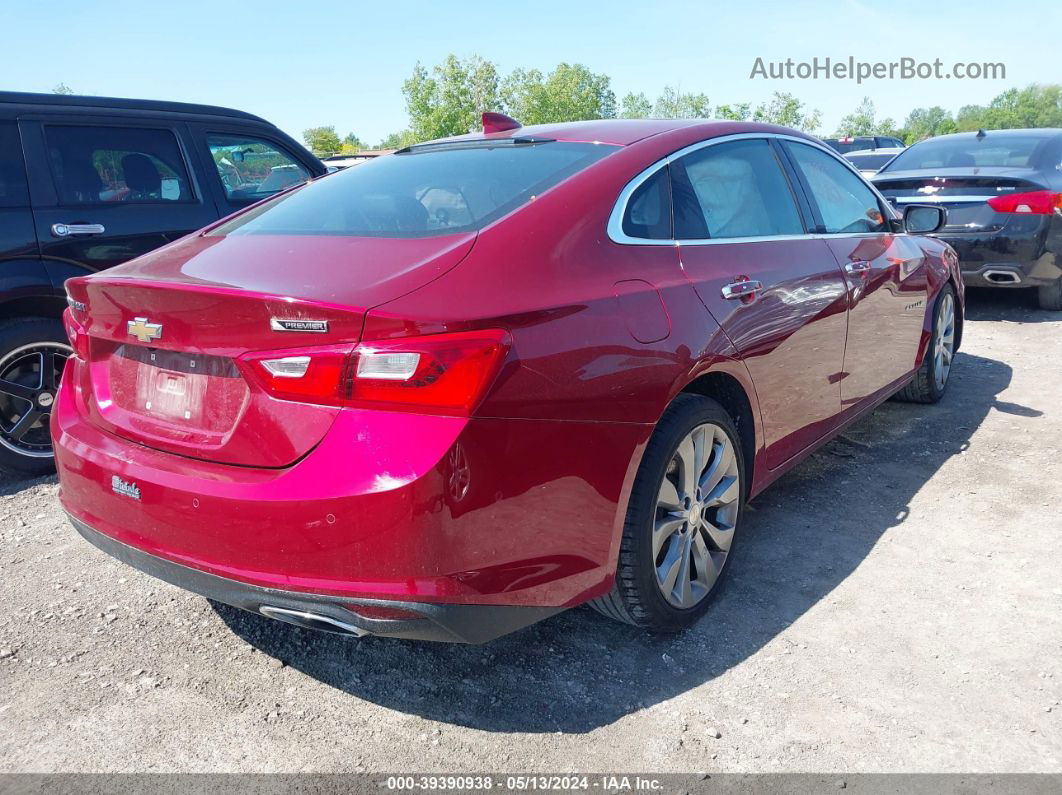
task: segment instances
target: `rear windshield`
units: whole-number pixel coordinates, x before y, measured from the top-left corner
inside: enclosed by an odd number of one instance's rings
[[[1033,168],[1038,160],[1037,156],[1040,149],[1049,145],[1050,139],[1040,136],[1023,136],[1019,135],[1000,137],[989,134],[980,139],[974,137],[931,139],[918,143],[899,154],[883,171],[918,170],[941,168],[990,167]]]
[[[569,176],[619,149],[612,145],[547,141],[514,144],[508,143],[429,147],[382,157],[329,176],[254,209],[213,230],[210,234],[343,235],[399,238],[422,237],[477,230],[537,196]]]

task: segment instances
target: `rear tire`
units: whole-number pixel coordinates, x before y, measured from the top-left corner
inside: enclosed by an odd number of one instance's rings
[[[1062,276],[1051,284],[1038,287],[1038,301],[1041,309],[1053,311],[1062,311]]]
[[[589,602],[593,608],[610,618],[654,631],[675,632],[689,627],[704,614],[723,584],[745,501],[745,467],[740,440],[733,420],[718,403],[704,396],[682,393],[668,407],[650,439],[634,482],[628,506],[615,579],[611,593]]]
[[[40,317],[10,319],[0,323],[0,468],[23,475],[36,476],[54,472],[54,457],[52,452],[49,423],[51,411],[63,366],[71,351],[61,322],[56,319]]]
[[[926,404],[937,403],[946,392],[957,339],[957,304],[954,289],[950,283],[941,288],[935,303],[930,342],[921,366],[912,380],[894,396],[896,400]]]

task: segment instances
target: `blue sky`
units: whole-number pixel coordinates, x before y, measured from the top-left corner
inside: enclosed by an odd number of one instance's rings
[[[610,76],[617,96],[639,90],[654,98],[665,85],[708,94],[713,104],[766,100],[774,90],[791,91],[822,111],[824,135],[866,95],[874,100],[879,114],[901,121],[911,107],[939,104],[949,108],[986,101],[1006,88],[1036,82],[1062,82],[1059,36],[1062,29],[1062,4],[1058,0],[905,2],[834,0],[830,2],[613,2],[481,1],[310,4],[261,0],[250,3],[51,0],[7,0],[3,3],[4,45],[0,50],[0,89],[46,91],[62,81],[80,93],[195,101],[244,109],[266,117],[298,138],[305,127],[329,123],[372,143],[407,124],[401,85],[418,60],[431,66],[450,52],[487,57],[504,73],[515,67],[549,69],[560,61],[579,62]],[[837,81],[749,79],[757,55],[769,60],[851,57],[866,61],[892,61],[904,56],[924,60],[1004,62],[1006,80]]]

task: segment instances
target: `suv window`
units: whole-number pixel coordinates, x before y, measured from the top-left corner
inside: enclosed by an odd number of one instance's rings
[[[0,207],[17,207],[29,205],[28,197],[27,182],[19,133],[15,123],[0,123]]]
[[[831,155],[815,147],[798,143],[786,142],[787,146],[804,177],[822,218],[826,233],[859,233],[885,231],[886,222],[877,198],[873,191],[845,165]]]
[[[70,126],[45,126],[50,164],[61,204],[134,203],[148,203],[192,201],[193,197],[185,163],[174,133],[170,130],[106,127]]]
[[[408,238],[434,236],[475,230],[531,201],[557,183],[615,151],[618,147],[602,144],[550,141],[524,142],[506,138],[502,141],[422,145],[340,171],[241,215],[214,230],[211,235],[242,234],[339,235]],[[574,218],[579,208],[572,208]]]
[[[224,135],[208,135],[207,142],[227,197],[233,203],[248,203],[257,201],[292,186],[306,181],[310,176],[309,171],[288,153],[272,143],[254,137]]]
[[[625,234],[634,238],[667,240],[672,238],[671,182],[666,164],[638,187],[631,197],[627,205],[623,220],[622,229]]]
[[[749,139],[709,146],[685,156],[672,165],[676,239],[752,237],[802,234],[804,229],[793,195],[775,153],[766,139]]]

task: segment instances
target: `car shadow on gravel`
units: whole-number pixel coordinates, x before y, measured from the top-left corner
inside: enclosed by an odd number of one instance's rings
[[[1062,323],[1062,312],[1039,309],[1038,303],[1035,289],[1008,289],[974,288],[966,288],[965,320],[970,321],[989,321],[1019,323]]]
[[[476,647],[367,638],[356,640],[310,632],[219,604],[213,607],[228,626],[249,643],[311,677],[359,699],[430,719],[487,731],[584,733],[611,723],[639,709],[670,699],[719,675],[756,653],[828,594],[859,566],[884,532],[908,519],[910,500],[949,458],[964,452],[974,431],[991,410],[1020,414],[1037,410],[996,401],[1011,380],[1011,368],[1000,361],[959,353],[948,397],[934,407],[889,402],[863,419],[772,486],[751,505],[726,587],[700,624],[680,635],[654,636],[611,621],[586,608],[575,609],[486,645]],[[859,511],[852,511],[852,495],[858,495]]]

